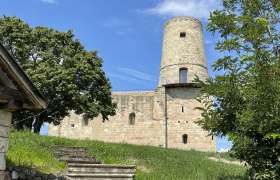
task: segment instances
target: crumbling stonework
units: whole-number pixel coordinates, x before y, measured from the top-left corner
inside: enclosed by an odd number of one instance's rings
[[[201,24],[198,20],[188,17],[180,17],[169,20],[165,25],[159,87],[154,91],[130,92],[113,92],[113,98],[117,105],[116,115],[109,118],[104,124],[100,116],[89,121],[82,116],[71,113],[71,116],[64,119],[59,126],[49,125],[49,135],[81,139],[91,139],[109,142],[118,142],[183,149],[193,149],[201,151],[216,151],[216,146],[215,137],[210,136],[194,122],[201,117],[200,112],[194,108],[202,105],[195,99],[199,94],[200,89],[196,87],[192,80],[197,76],[204,81],[208,76],[208,73],[205,59],[204,46],[202,36]],[[184,69],[184,73],[179,72]]]

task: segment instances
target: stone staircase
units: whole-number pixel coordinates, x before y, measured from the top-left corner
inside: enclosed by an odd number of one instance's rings
[[[136,170],[134,165],[127,165],[105,164],[101,164],[101,162],[95,158],[88,156],[84,148],[80,147],[60,146],[55,146],[55,155],[59,160],[68,162],[68,171],[66,175],[69,180],[89,180],[94,179],[99,180],[97,179],[104,180],[134,180],[135,169]]]

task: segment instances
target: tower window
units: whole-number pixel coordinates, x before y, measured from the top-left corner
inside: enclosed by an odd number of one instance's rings
[[[187,134],[183,134],[182,139],[183,139],[183,143],[186,144],[188,143],[188,135]]]
[[[186,32],[180,32],[180,38],[185,38],[186,36]]]
[[[129,123],[130,125],[134,125],[135,123],[135,113],[130,113],[129,116]]]
[[[89,120],[89,118],[85,115],[83,115],[82,122],[82,126],[88,126]]]
[[[186,68],[183,68],[179,69],[179,83],[187,83],[187,69]]]
[[[184,106],[180,107],[183,109],[181,109],[183,113],[184,111]]]

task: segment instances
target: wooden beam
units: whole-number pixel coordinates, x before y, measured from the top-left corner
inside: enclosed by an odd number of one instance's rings
[[[23,107],[25,100],[24,95],[22,94],[18,91],[17,90],[2,86],[0,86],[0,100],[1,106],[0,104],[0,109],[5,110],[12,111],[23,108]]]
[[[33,108],[37,109],[41,109],[46,108],[47,104],[46,100],[34,85],[32,82],[20,67],[16,62],[14,59],[4,47],[0,42],[0,66],[3,71],[7,74],[16,86],[25,96],[31,104]]]
[[[12,97],[8,95],[0,94],[0,103],[9,103]]]
[[[6,97],[12,97],[9,99],[13,98],[18,99],[22,99],[22,100],[24,99],[24,95],[17,90],[9,88],[4,86],[0,86],[0,100],[2,95],[4,100],[8,98]]]

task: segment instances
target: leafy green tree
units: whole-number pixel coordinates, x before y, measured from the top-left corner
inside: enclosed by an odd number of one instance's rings
[[[247,162],[250,167],[250,176],[254,178],[263,179],[280,179],[280,78],[280,20],[279,16],[280,6],[280,0],[222,0],[222,8],[211,13],[207,29],[215,35],[220,35],[221,39],[216,45],[216,50],[220,51],[222,55],[213,65],[214,70],[222,72],[222,74],[210,79],[206,82],[198,81],[202,87],[202,96],[199,100],[204,104],[203,108],[199,108],[202,112],[202,118],[198,122],[203,128],[213,134],[220,136],[228,136],[233,143],[231,151],[234,156],[239,159]]]
[[[32,28],[21,20],[15,17],[10,17],[4,16],[0,21],[0,41],[15,58],[24,70],[26,72],[49,103],[47,109],[42,111],[21,111],[14,114],[14,120],[17,129],[21,129],[25,126],[31,129],[33,123],[34,132],[39,133],[41,125],[45,122],[57,124],[66,116],[69,115],[69,111],[73,110],[78,114],[84,113],[88,118],[92,118],[101,115],[104,120],[108,119],[108,116],[115,114],[115,110],[116,104],[112,102],[111,93],[111,85],[102,68],[102,59],[98,57],[96,51],[87,51],[78,40],[74,38],[72,31],[62,32],[44,27],[39,26]]]

